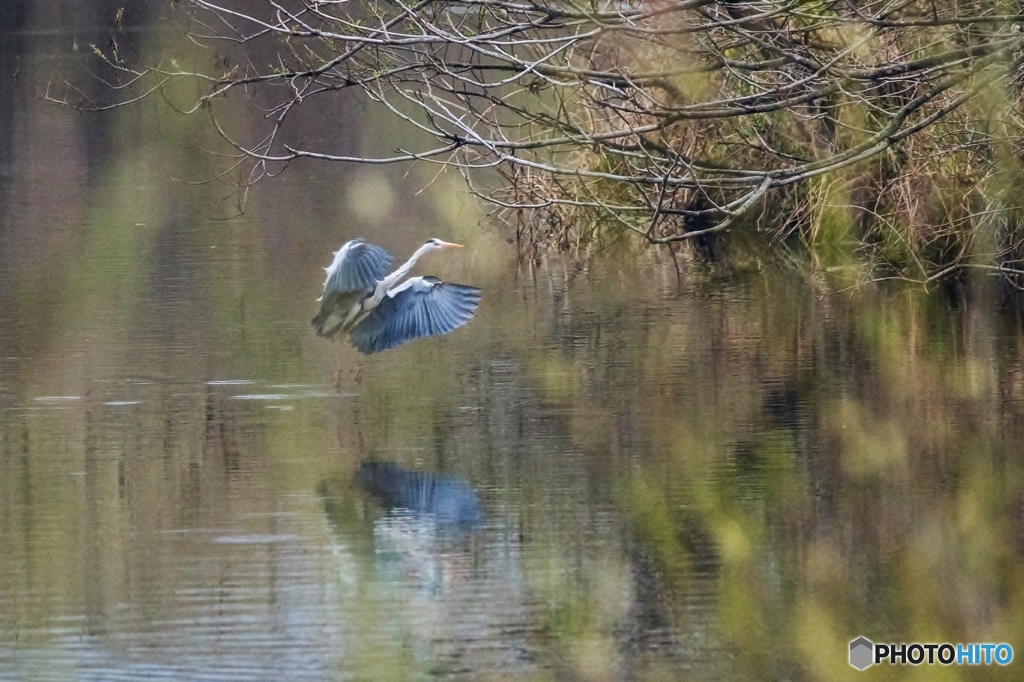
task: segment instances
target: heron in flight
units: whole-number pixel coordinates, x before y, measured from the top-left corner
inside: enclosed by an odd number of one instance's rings
[[[394,258],[386,250],[358,239],[347,242],[335,254],[334,262],[325,269],[327,275],[323,292],[319,299],[320,309],[311,322],[317,335],[333,340],[346,332],[359,352],[370,354],[391,348],[416,338],[446,334],[463,325],[472,318],[480,300],[480,289],[471,286],[445,282],[434,276],[413,277],[399,284],[421,257],[429,252],[462,246],[433,238],[424,244],[402,265],[392,273],[386,274]]]

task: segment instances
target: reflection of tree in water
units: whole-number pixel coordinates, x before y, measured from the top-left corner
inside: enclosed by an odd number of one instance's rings
[[[27,13],[27,2],[23,0],[8,0],[0,5],[0,82],[4,83],[0,90],[0,206],[4,205],[4,199],[9,179],[13,171],[14,129],[14,119],[18,96],[18,85],[20,81],[21,56],[24,41],[21,33],[24,27]]]
[[[1015,579],[1022,564],[1020,506],[1024,479],[1008,454],[1023,432],[1020,326],[986,307],[987,288],[978,285],[971,305],[952,311],[945,297],[872,291],[846,297],[818,296],[804,285],[788,286],[777,272],[762,279],[714,287],[691,274],[671,306],[643,305],[632,311],[592,293],[593,282],[568,287],[574,305],[550,310],[557,348],[535,350],[537,370],[571,377],[547,393],[549,412],[560,413],[575,445],[584,451],[581,470],[594,482],[619,477],[616,505],[627,519],[642,628],[635,639],[656,645],[659,627],[669,638],[698,631],[689,624],[708,616],[744,679],[802,678],[815,666],[841,666],[816,652],[842,649],[857,631],[900,632],[905,640],[924,626],[952,641],[1012,627],[1002,625],[1024,597]],[[606,420],[585,419],[586,413],[607,415]]]

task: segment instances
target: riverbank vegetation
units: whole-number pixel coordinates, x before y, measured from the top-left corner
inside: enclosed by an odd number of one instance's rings
[[[330,162],[431,164],[463,174],[470,190],[490,204],[495,218],[513,229],[521,247],[553,246],[587,255],[596,245],[625,234],[656,244],[734,239],[738,232],[852,282],[895,277],[925,284],[979,270],[1024,284],[1023,208],[1019,194],[1022,160],[1023,12],[1018,3],[989,0],[874,0],[863,2],[813,0],[612,2],[457,0],[383,3],[297,0],[238,4],[191,0],[172,5],[168,17],[181,35],[158,48],[135,45],[121,30],[119,12],[108,45],[93,46],[100,88],[50,86],[49,97],[78,107],[102,110],[157,98],[188,114],[208,113],[229,163],[218,170],[245,187],[303,158]],[[301,123],[324,113],[339,100],[356,99],[404,122],[411,133],[400,141],[354,142],[325,122],[315,137]],[[237,114],[240,98],[252,105],[249,118]]]

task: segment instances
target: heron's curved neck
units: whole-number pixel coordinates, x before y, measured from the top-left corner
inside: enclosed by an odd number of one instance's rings
[[[420,257],[432,249],[429,244],[425,244],[418,249],[406,262],[397,269],[382,280],[378,285],[377,289],[381,294],[385,293],[408,274]]]

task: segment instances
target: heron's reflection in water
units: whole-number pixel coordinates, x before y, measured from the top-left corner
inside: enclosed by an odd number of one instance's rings
[[[478,543],[474,541],[483,518],[477,493],[466,481],[453,476],[431,472],[408,470],[395,463],[383,461],[367,461],[360,464],[354,475],[355,485],[380,506],[373,523],[373,544],[378,577],[405,583],[409,587],[437,594],[458,582],[467,579],[472,565],[471,554]]]
[[[471,670],[487,675],[535,675],[542,666],[543,654],[537,642],[542,626],[536,600],[532,597],[522,571],[521,545],[514,525],[500,515],[486,521],[477,492],[466,480],[451,475],[407,469],[396,463],[374,460],[361,462],[353,473],[326,480],[319,485],[327,518],[333,528],[340,596],[351,619],[348,637],[350,655],[362,651],[378,662],[396,640],[395,627],[401,631],[402,653],[415,668],[429,669],[431,674]],[[366,668],[366,676],[373,679],[380,670]]]
[[[455,525],[470,527],[480,524],[483,520],[477,493],[467,482],[452,476],[427,472],[410,471],[392,462],[368,461],[360,465],[355,476],[357,485],[377,499],[387,509],[399,513],[404,510],[416,516],[424,516],[440,525]]]

